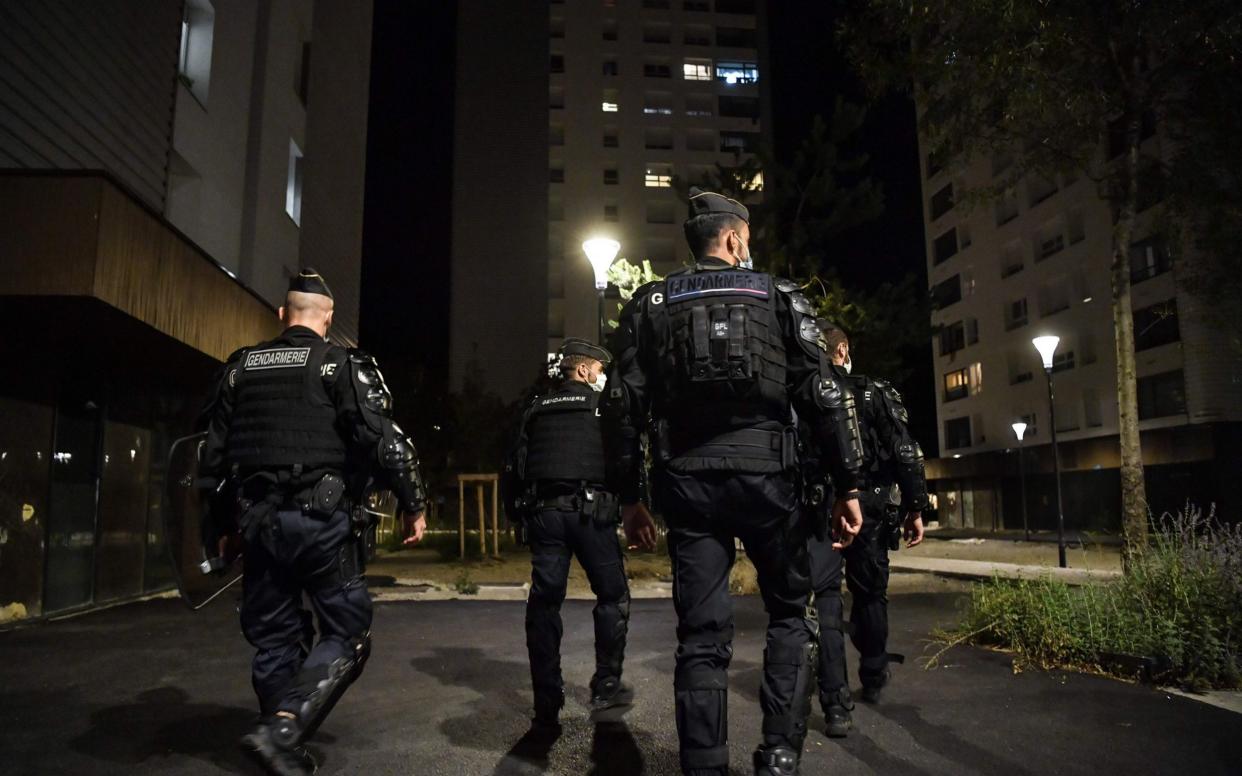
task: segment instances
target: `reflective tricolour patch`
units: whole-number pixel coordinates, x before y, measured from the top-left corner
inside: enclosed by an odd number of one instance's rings
[[[248,354],[243,367],[246,371],[256,370],[286,368],[299,368],[306,365],[310,351],[309,347],[302,348],[281,348],[253,351]]]

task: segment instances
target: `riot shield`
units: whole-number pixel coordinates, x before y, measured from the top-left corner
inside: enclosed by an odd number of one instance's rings
[[[181,598],[193,610],[199,610],[242,579],[242,569],[240,556],[228,564],[215,557],[218,553],[213,547],[209,553],[204,546],[204,523],[207,518],[207,493],[200,487],[198,466],[206,436],[205,432],[177,439],[170,449],[166,480],[167,484],[163,512],[166,541],[171,565]]]

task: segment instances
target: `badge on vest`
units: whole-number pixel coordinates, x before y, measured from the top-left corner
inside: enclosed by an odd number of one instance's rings
[[[591,397],[584,395],[574,394],[551,396],[540,400],[539,405],[544,408],[558,406],[562,406],[576,404],[583,404],[588,403]]]
[[[745,272],[713,271],[672,277],[666,280],[668,299],[670,303],[713,295],[738,295],[766,299],[770,293],[770,276],[763,273]]]
[[[246,371],[287,368],[297,368],[304,367],[308,360],[311,348],[304,347],[302,348],[281,348],[253,351],[248,354],[243,367]]]

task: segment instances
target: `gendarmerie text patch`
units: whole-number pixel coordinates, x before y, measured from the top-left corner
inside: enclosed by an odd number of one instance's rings
[[[244,364],[244,369],[248,371],[268,369],[289,368],[299,368],[306,365],[311,349],[307,347],[300,348],[279,348],[253,351],[248,354]]]

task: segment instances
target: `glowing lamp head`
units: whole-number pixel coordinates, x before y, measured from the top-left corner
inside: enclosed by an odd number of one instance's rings
[[[1054,353],[1059,342],[1059,337],[1050,335],[1033,338],[1032,343],[1040,354],[1043,366],[1045,370],[1050,370],[1053,365],[1053,359]]]
[[[1027,427],[1027,423],[1020,421],[1012,423],[1011,426],[1019,442],[1023,440],[1025,431]]]
[[[615,259],[620,247],[617,241],[606,238],[594,238],[584,242],[582,246],[593,269],[596,290],[607,289],[607,270]]]

